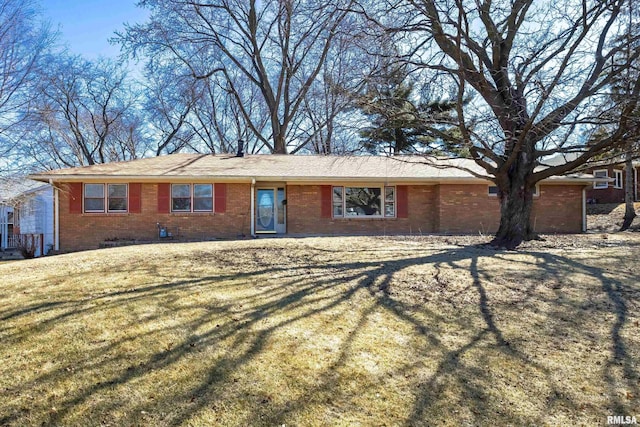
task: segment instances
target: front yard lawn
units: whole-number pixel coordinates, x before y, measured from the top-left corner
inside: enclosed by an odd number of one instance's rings
[[[403,238],[365,237],[288,239],[148,245],[108,249],[0,264],[0,425],[227,425],[231,426],[398,425],[604,425],[609,415],[640,416],[640,236],[627,234],[551,237],[545,242],[528,243],[516,252],[500,252],[473,245],[483,239],[448,237]]]

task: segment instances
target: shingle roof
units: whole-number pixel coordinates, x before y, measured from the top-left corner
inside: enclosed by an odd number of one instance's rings
[[[439,159],[436,164],[430,164],[421,156],[400,156],[394,157],[374,156],[260,155],[248,155],[242,158],[230,155],[209,155],[180,153],[125,162],[118,162],[73,168],[54,170],[32,175],[32,179],[42,180],[67,181],[98,178],[154,180],[175,180],[211,178],[221,180],[293,181],[364,180],[423,181],[476,181],[487,173],[473,161],[465,159]],[[590,175],[554,178],[565,181],[582,182],[593,180]]]

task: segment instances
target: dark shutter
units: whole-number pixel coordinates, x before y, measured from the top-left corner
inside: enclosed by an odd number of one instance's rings
[[[214,185],[214,199],[215,197],[214,212],[217,213],[225,213],[226,209],[226,202],[227,184],[222,183],[218,183]]]
[[[397,211],[397,218],[408,218],[408,186],[404,185],[400,185],[396,187]]]
[[[170,184],[166,183],[159,183],[158,186],[158,196],[157,200],[158,204],[158,213],[170,213]]]
[[[74,214],[81,214],[82,210],[83,200],[82,201],[83,193],[83,183],[70,183],[69,186],[70,193],[69,196],[69,213]]]
[[[142,184],[138,183],[130,183],[128,187],[129,187],[129,213],[141,213],[141,194]]]
[[[328,185],[321,185],[321,218],[332,218],[332,186]]]

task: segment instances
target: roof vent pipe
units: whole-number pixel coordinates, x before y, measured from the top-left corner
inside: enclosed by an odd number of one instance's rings
[[[237,152],[236,157],[244,157],[244,142],[241,138],[239,141],[238,139],[238,148]]]

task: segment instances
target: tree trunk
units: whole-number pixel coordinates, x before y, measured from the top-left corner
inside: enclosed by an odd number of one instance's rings
[[[531,214],[533,202],[533,195],[535,188],[535,183],[529,183],[527,178],[531,176],[533,169],[533,164],[526,159],[533,159],[532,156],[522,153],[519,160],[513,163],[507,174],[499,174],[495,177],[498,188],[498,196],[500,200],[500,226],[490,245],[514,250],[521,242],[539,238],[531,226]]]
[[[538,237],[531,226],[531,214],[533,198],[533,189],[517,188],[513,187],[507,194],[502,193],[500,204],[501,212],[500,225],[498,231],[490,244],[497,247],[503,247],[509,249],[514,249],[524,241],[536,239]]]
[[[273,154],[288,154],[286,144],[284,131],[284,127],[281,125],[277,118],[272,118],[273,138],[274,143],[273,148]]]
[[[632,161],[632,155],[629,150],[626,155],[625,168],[625,214],[622,226],[621,225],[620,231],[628,230],[636,216],[634,205],[634,171]]]

